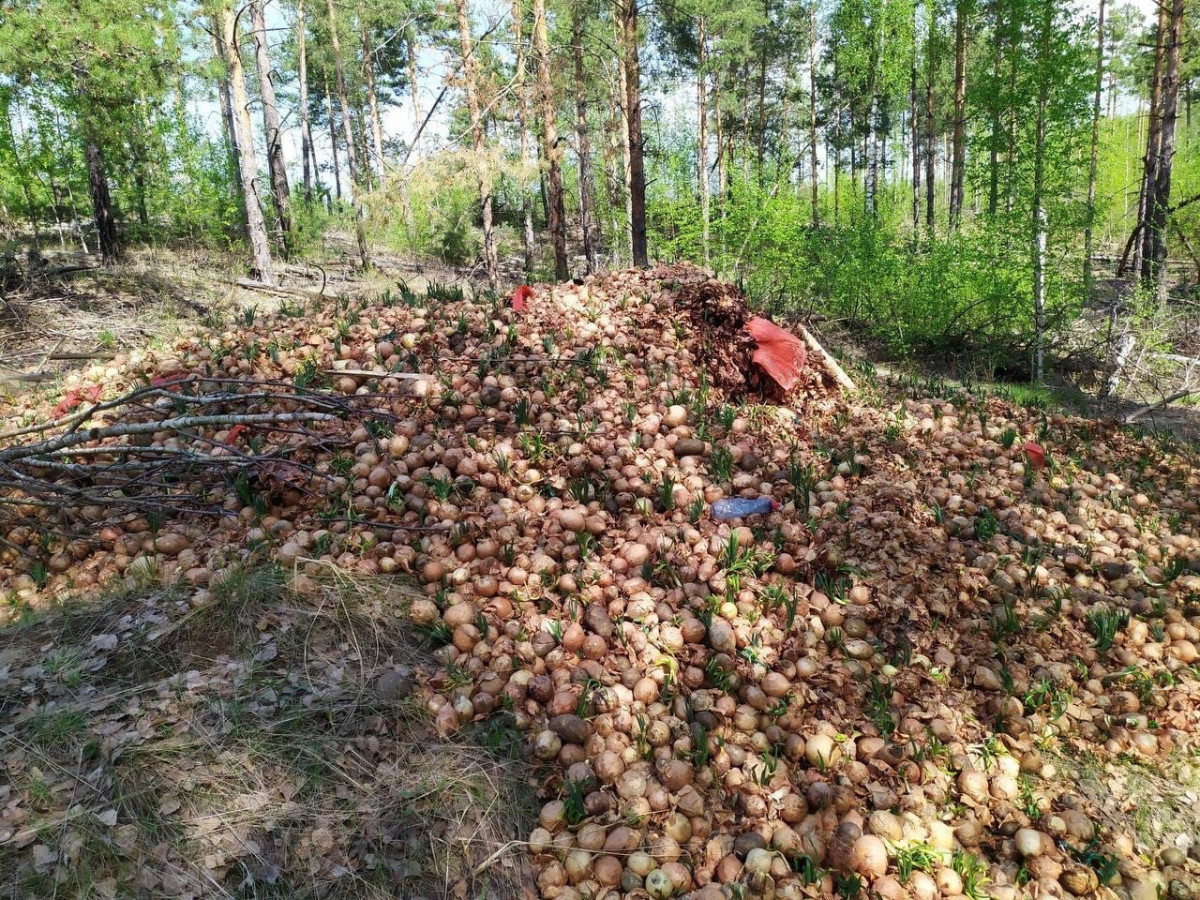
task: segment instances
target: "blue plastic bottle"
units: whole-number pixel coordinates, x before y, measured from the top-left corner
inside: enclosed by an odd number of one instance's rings
[[[772,512],[774,506],[773,501],[767,497],[757,498],[727,498],[716,501],[711,508],[712,518],[717,521],[721,521]]]

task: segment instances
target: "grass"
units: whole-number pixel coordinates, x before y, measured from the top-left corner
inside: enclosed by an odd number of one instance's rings
[[[1094,645],[1097,650],[1105,652],[1111,649],[1118,634],[1129,622],[1129,612],[1124,610],[1101,609],[1088,613],[1087,621],[1095,639]]]
[[[532,828],[534,794],[519,774],[522,740],[503,711],[451,742],[435,739],[427,713],[413,699],[388,700],[374,690],[379,674],[421,659],[401,614],[409,598],[403,586],[361,581],[331,567],[312,591],[299,595],[276,567],[248,565],[211,586],[212,601],[193,608],[186,598],[157,586],[114,590],[95,602],[71,607],[0,635],[1,650],[34,660],[48,639],[60,641],[33,685],[39,712],[9,719],[4,748],[26,748],[8,761],[13,794],[30,810],[31,843],[0,848],[0,879],[21,897],[38,898],[134,894],[230,897],[331,897],[440,896],[446,884],[462,883],[468,896],[516,896],[529,876],[513,842]],[[99,669],[92,665],[98,651],[82,638],[137,621],[153,609],[154,627],[125,629]],[[80,688],[89,690],[87,704],[74,700]]]
[[[937,864],[942,860],[942,854],[922,842],[914,842],[898,848],[896,856],[897,873],[901,884],[907,884],[914,871],[932,873]]]
[[[988,882],[986,863],[972,853],[959,849],[954,852],[951,860],[952,868],[959,876],[963,883],[963,894],[972,900],[983,900],[986,896],[986,886]]]

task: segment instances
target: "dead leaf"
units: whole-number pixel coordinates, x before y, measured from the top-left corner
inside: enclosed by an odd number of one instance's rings
[[[314,846],[320,850],[325,851],[332,850],[334,845],[334,837],[329,829],[323,827],[315,829],[312,833],[311,838]]]

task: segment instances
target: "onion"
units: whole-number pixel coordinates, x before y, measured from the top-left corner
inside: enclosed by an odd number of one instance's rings
[[[674,883],[669,875],[662,869],[654,869],[645,876],[645,890],[653,900],[664,900],[672,895],[675,889]]]

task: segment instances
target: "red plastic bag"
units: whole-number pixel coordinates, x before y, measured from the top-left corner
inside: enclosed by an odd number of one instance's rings
[[[796,336],[762,317],[755,317],[745,326],[758,345],[751,359],[786,393],[792,390],[800,380],[799,372],[807,362],[807,353],[804,343]]]
[[[1023,449],[1026,456],[1032,469],[1038,470],[1046,468],[1046,461],[1045,452],[1041,446],[1033,441],[1029,441],[1024,444]]]
[[[528,300],[533,299],[534,291],[530,286],[521,284],[514,292],[511,298],[511,305],[514,310],[518,312],[525,310]]]

